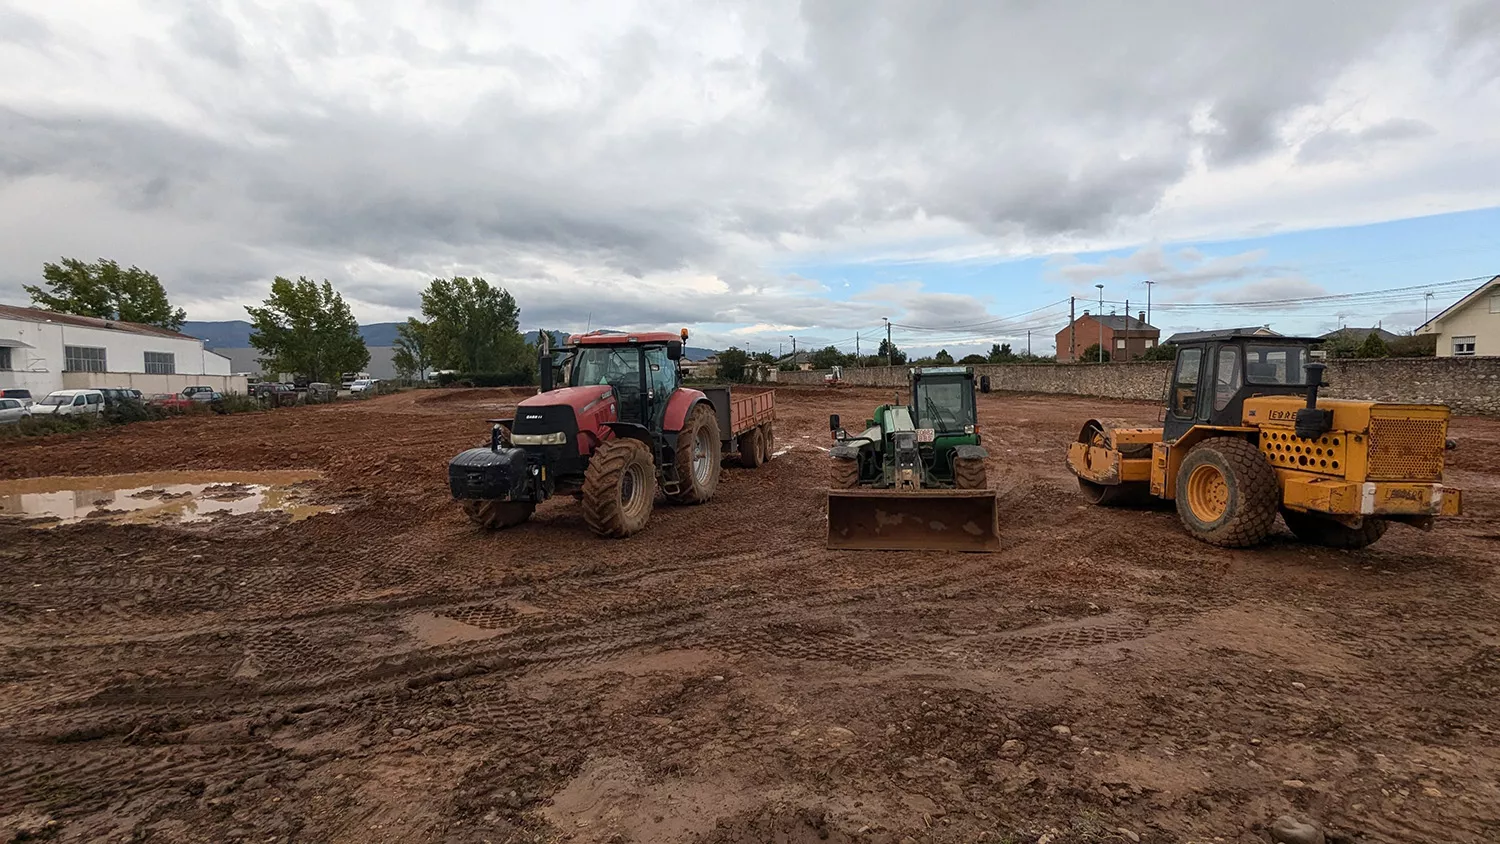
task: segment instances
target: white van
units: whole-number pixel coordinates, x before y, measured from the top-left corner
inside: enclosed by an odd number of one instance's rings
[[[104,396],[100,390],[80,389],[53,391],[31,407],[31,415],[36,416],[45,416],[50,415],[63,416],[101,413],[104,405]]]

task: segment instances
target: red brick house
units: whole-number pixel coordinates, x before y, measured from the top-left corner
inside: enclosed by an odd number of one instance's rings
[[[1103,345],[1112,360],[1131,360],[1139,357],[1159,343],[1159,330],[1145,322],[1145,312],[1140,312],[1139,317],[1111,314],[1100,318],[1086,310],[1069,327],[1065,327],[1056,334],[1057,361],[1062,362],[1078,362],[1086,349],[1099,343],[1102,329]]]

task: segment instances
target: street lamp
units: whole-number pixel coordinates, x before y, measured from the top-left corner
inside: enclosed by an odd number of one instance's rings
[[[1102,364],[1104,361],[1104,325],[1102,320],[1103,314],[1103,293],[1104,285],[1101,283],[1096,283],[1096,288],[1100,291],[1099,296],[1099,309],[1096,318],[1099,325],[1099,351],[1098,362]]]
[[[887,347],[888,367],[894,367],[893,356],[894,348],[891,342],[891,325],[888,317],[881,317],[885,324],[887,336]]]

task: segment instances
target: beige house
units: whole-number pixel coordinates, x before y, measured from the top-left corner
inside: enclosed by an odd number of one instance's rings
[[[1418,329],[1415,333],[1436,335],[1436,356],[1443,357],[1500,356],[1500,275],[1490,279],[1456,303],[1434,317]]]

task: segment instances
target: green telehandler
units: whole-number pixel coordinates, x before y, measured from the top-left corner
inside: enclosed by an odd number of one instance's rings
[[[988,485],[985,465],[986,453],[977,429],[974,374],[970,367],[924,367],[910,370],[910,405],[880,405],[862,432],[852,435],[842,428],[838,415],[829,416],[835,444],[830,450],[831,466],[828,512],[828,548],[852,550],[921,550],[998,551],[997,495]]]

